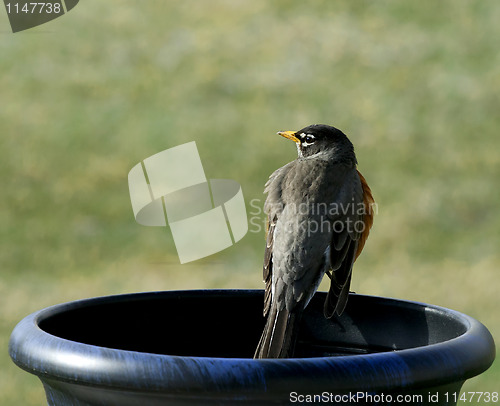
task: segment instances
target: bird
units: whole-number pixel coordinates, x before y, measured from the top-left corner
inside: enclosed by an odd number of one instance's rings
[[[266,240],[263,269],[263,277],[265,284],[263,316],[267,319],[254,355],[254,359],[267,358],[293,358],[301,319],[304,310],[315,293],[325,274],[331,279],[323,310],[326,319],[342,315],[348,300],[353,265],[363,249],[373,223],[375,201],[365,178],[357,169],[357,161],[353,145],[346,135],[335,127],[323,124],[313,124],[296,131],[281,131],[277,134],[294,141],[297,147],[297,158],[273,172],[265,185],[264,192],[267,196],[264,205],[264,211],[267,215]]]

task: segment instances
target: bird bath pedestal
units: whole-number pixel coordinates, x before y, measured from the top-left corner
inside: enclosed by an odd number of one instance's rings
[[[397,404],[426,405],[453,405],[464,381],[487,370],[495,356],[495,347],[491,335],[483,325],[466,315],[439,307],[413,302],[351,294],[345,313],[338,319],[326,320],[322,314],[325,293],[317,292],[304,316],[294,359],[252,360],[252,356],[264,324],[262,314],[263,292],[243,290],[204,290],[129,294],[84,300],[54,306],[37,312],[23,319],[12,333],[9,349],[12,359],[19,367],[39,377],[44,385],[49,406],[268,405],[281,405],[319,402],[329,404]]]

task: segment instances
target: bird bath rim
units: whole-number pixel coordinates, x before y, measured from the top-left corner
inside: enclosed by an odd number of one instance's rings
[[[334,391],[408,389],[462,382],[486,370],[491,364],[495,356],[494,342],[486,327],[471,317],[456,311],[433,305],[404,300],[354,294],[350,296],[349,303],[354,307],[358,301],[380,306],[395,306],[404,309],[421,309],[426,317],[440,317],[463,327],[462,333],[441,342],[392,351],[323,357],[279,359],[253,359],[245,357],[228,357],[160,354],[88,344],[56,336],[43,330],[40,325],[57,315],[94,306],[117,305],[166,298],[183,300],[197,298],[243,298],[262,303],[259,299],[264,293],[260,290],[186,290],[136,293],[84,299],[52,306],[38,311],[24,318],[13,331],[9,345],[10,358],[21,368],[45,380],[112,388],[126,388],[134,390],[172,391],[182,393],[210,391],[215,387],[223,391],[265,392],[270,388],[284,392],[289,385],[282,382],[283,376],[290,376],[297,390],[312,392],[324,390],[325,381],[330,383],[328,389]],[[315,301],[321,301],[325,293],[317,292]],[[352,378],[342,381],[340,377],[353,378],[358,386],[354,387]],[[261,318],[261,305],[255,310]]]

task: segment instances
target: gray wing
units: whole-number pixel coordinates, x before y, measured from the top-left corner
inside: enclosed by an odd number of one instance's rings
[[[267,221],[266,240],[263,269],[263,279],[265,283],[264,307],[263,314],[267,315],[271,306],[272,294],[272,280],[273,264],[272,257],[274,238],[274,234],[279,214],[283,211],[284,204],[282,198],[282,182],[294,162],[290,163],[278,169],[272,173],[265,186],[264,192],[267,193],[267,198],[264,206],[264,210],[268,215]]]
[[[330,286],[324,306],[324,317],[331,318],[334,314],[341,315],[346,306],[349,292],[353,265],[358,251],[358,246],[360,238],[364,230],[363,214],[364,210],[363,201],[363,190],[359,176],[356,170],[350,173],[350,174],[336,200],[337,204],[345,208],[332,217],[332,221],[337,224],[344,224],[344,228],[334,227],[330,247],[330,267],[332,271],[331,277]]]
[[[268,287],[267,292],[268,303],[275,303],[279,310],[285,308],[291,312],[300,302],[300,308],[305,308],[317,289],[325,272],[330,268],[330,252],[334,231],[332,226],[334,220],[345,220],[337,214],[330,215],[327,204],[334,203],[341,206],[352,202],[352,193],[356,188],[353,182],[359,182],[359,178],[352,176],[357,173],[355,168],[342,165],[332,165],[327,162],[296,160],[288,167],[286,173],[279,174],[269,186],[269,196],[280,196],[278,201],[280,205],[278,210],[268,210],[272,232],[268,239],[271,252],[267,254],[268,264],[267,283]],[[280,184],[274,184],[278,179]],[[270,295],[275,295],[271,300]]]
[[[329,171],[322,171],[317,162],[307,168],[308,162],[296,160],[274,172],[266,185],[265,191],[268,195],[265,205],[265,211],[268,215],[268,229],[264,260],[263,275],[266,282],[264,316],[268,313],[274,300],[279,309],[286,308],[289,312],[300,302],[305,307],[317,289],[325,272],[331,268],[333,272],[332,281],[325,305],[325,315],[331,317],[336,310],[341,313],[346,302],[350,283],[350,277],[360,234],[353,228],[348,228],[346,224],[349,220],[353,224],[359,220],[359,216],[355,210],[358,203],[363,201],[363,194],[356,168],[339,165]],[[334,204],[334,207],[328,206],[328,212],[314,211],[305,211],[299,205],[306,202]],[[322,177],[318,176],[318,172],[327,174]],[[341,229],[336,228],[335,224],[343,225]]]

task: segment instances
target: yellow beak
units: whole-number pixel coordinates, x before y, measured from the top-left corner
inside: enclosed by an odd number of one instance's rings
[[[300,140],[295,136],[296,132],[292,131],[281,131],[277,133],[277,134],[293,141],[298,144],[300,143]]]

